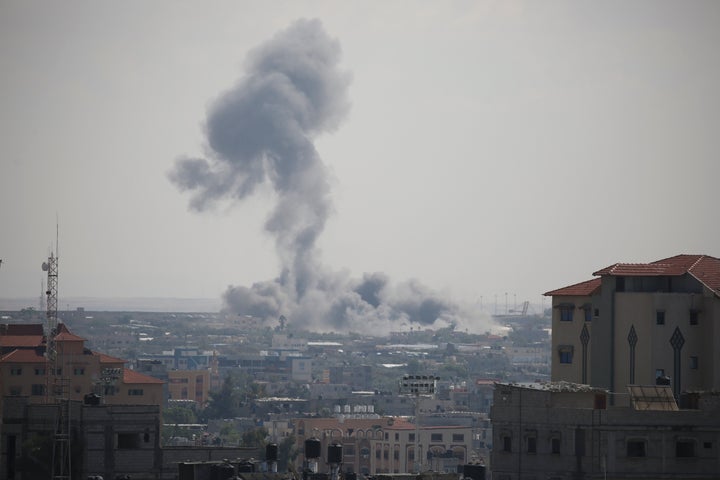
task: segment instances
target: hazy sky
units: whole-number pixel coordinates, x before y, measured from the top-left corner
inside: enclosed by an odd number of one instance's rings
[[[280,201],[271,181],[262,182],[240,201],[224,198],[199,212],[189,208],[193,195],[169,179],[180,158],[215,158],[208,139],[212,112],[248,75],[247,55],[302,19],[315,19],[335,46],[346,108],[309,137],[325,176],[327,219],[318,229],[313,251],[326,270],[352,278],[382,271],[391,282],[416,282],[450,301],[491,306],[495,299],[540,302],[542,292],[591,278],[591,272],[616,262],[647,262],[682,253],[720,255],[720,157],[720,2],[582,2],[262,1],[44,2],[0,0],[0,298],[38,296],[44,274],[39,267],[55,242],[56,217],[60,227],[60,296],[220,298],[229,286],[249,286],[278,277],[284,264],[277,240],[265,223]]]

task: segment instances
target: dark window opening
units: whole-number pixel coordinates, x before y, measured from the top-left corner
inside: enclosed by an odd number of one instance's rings
[[[664,325],[665,323],[665,312],[663,311],[657,311],[656,314],[656,325]]]
[[[573,319],[573,312],[575,307],[571,305],[563,305],[561,306],[560,307],[560,320],[563,321],[572,321]]]
[[[689,321],[690,325],[698,325],[699,321],[699,312],[696,310],[691,310],[690,313]]]
[[[511,443],[511,437],[506,435],[507,436],[503,436],[503,451],[506,452],[512,452]]]
[[[712,442],[704,442],[703,444],[703,448],[707,449],[711,449],[712,447]]]
[[[646,457],[646,442],[643,440],[629,440],[627,443],[627,457]]]
[[[31,395],[36,396],[46,395],[45,394],[45,385],[39,384],[33,384],[31,387]]]
[[[560,454],[560,438],[552,438],[551,441],[551,453],[554,454]]]
[[[676,443],[676,457],[682,457],[686,458],[695,456],[694,450],[695,442],[691,440],[678,440]]]
[[[528,437],[527,440],[527,453],[532,454],[538,453],[537,452],[537,441],[536,437]]]
[[[698,356],[690,356],[690,369],[694,369],[695,370],[699,368],[699,361]]]
[[[117,437],[117,449],[136,449],[140,448],[140,435],[133,433],[119,433]]]

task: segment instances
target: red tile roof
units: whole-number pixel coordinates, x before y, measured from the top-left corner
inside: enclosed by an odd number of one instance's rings
[[[99,362],[102,363],[123,363],[123,364],[127,362],[126,360],[119,358],[110,356],[99,352],[94,352],[93,350],[92,354],[98,356],[99,358]]]
[[[545,296],[590,296],[597,292],[600,289],[601,281],[600,277],[595,279],[589,280],[544,293]]]
[[[592,275],[631,276],[678,276],[688,274],[692,276],[716,294],[720,296],[720,259],[711,256],[682,254],[646,264],[618,263],[597,271]]]
[[[44,340],[42,335],[8,335],[6,336],[0,336],[0,347],[16,347],[21,348],[36,347],[42,345]]]
[[[55,337],[55,341],[84,341],[87,340],[70,332],[67,326],[63,323],[59,323],[57,329],[57,333]]]
[[[123,376],[123,383],[128,384],[161,384],[165,383],[164,381],[129,369],[124,369]]]
[[[592,273],[596,276],[679,276],[687,274],[692,276],[718,296],[720,296],[720,259],[706,255],[694,255],[682,254],[649,263],[617,263]],[[576,296],[592,295],[600,286],[601,279],[598,278],[555,290],[545,293],[546,296]]]
[[[0,363],[46,363],[47,359],[35,349],[17,349],[5,355],[0,359]]]

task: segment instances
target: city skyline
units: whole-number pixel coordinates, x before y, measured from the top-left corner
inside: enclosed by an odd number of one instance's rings
[[[192,197],[167,178],[179,158],[208,156],[207,123],[214,104],[246,78],[249,53],[302,19],[316,19],[339,49],[338,68],[347,74],[347,111],[327,130],[312,138],[328,182],[328,213],[315,242],[320,263],[337,278],[358,279],[376,272],[449,303],[499,305],[541,301],[541,293],[592,277],[588,274],[616,262],[648,262],[683,253],[720,256],[720,227],[716,221],[714,191],[720,172],[715,156],[718,134],[720,61],[713,51],[720,40],[720,6],[714,3],[651,2],[586,4],[565,1],[542,5],[530,2],[378,3],[287,2],[270,6],[254,2],[125,4],[121,7],[74,1],[60,5],[6,2],[0,5],[0,44],[3,141],[0,145],[0,217],[4,234],[0,246],[0,298],[36,297],[44,274],[39,267],[54,246],[59,223],[59,297],[116,297],[220,298],[230,286],[248,286],[281,276],[282,264],[273,238],[263,227],[279,195],[265,182],[241,202],[225,198],[203,213],[187,208]]]

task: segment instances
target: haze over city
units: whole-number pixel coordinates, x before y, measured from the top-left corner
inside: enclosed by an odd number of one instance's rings
[[[1,2],[0,7],[0,129],[0,224],[4,234],[0,243],[0,299],[37,296],[43,275],[40,265],[54,244],[59,222],[60,296],[216,298],[255,316],[290,311],[319,327],[402,320],[420,324],[474,318],[481,303],[530,300],[539,304],[542,292],[591,278],[592,272],[615,262],[649,262],[684,252],[719,256],[720,234],[714,195],[720,173],[716,155],[719,135],[720,5],[714,2],[551,2],[280,2],[175,3]]]

